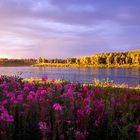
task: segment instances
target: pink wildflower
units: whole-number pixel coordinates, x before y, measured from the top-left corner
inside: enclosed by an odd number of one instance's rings
[[[46,130],[47,129],[46,122],[41,122],[43,121],[39,122],[39,129],[42,130]]]
[[[85,108],[85,113],[89,114],[92,110],[92,109],[88,104]]]
[[[7,111],[5,110],[1,113],[0,118],[0,120],[6,122],[13,122],[14,120],[12,115],[9,115]]]
[[[115,103],[115,97],[111,97],[111,100],[114,105]]]
[[[25,92],[29,91],[29,87],[27,86],[25,86],[24,89]]]
[[[59,103],[55,103],[53,106],[53,109],[56,111],[62,111],[62,107]]]
[[[140,125],[137,125],[136,128],[137,133],[140,135]]]
[[[100,126],[100,120],[95,120],[95,126],[98,127]]]
[[[77,130],[75,132],[75,136],[76,140],[87,140],[88,134],[88,132],[86,131],[82,132]]]
[[[8,104],[8,100],[3,100],[2,103],[2,105],[4,105]]]
[[[17,98],[18,101],[22,101],[23,99],[23,95],[18,95]]]
[[[44,81],[48,80],[48,76],[43,76],[42,79],[42,81]]]
[[[90,103],[90,97],[89,96],[84,99],[84,104],[87,105]]]
[[[78,109],[77,112],[77,119],[80,120],[84,119],[85,115],[84,110],[82,109]]]
[[[62,89],[62,85],[60,84],[56,84],[56,86],[57,90],[58,90]]]
[[[27,100],[32,100],[33,98],[33,97],[30,93],[27,97]]]

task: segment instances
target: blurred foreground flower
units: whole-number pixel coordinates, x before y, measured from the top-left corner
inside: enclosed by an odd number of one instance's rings
[[[56,111],[62,111],[62,107],[59,103],[55,103],[53,106],[53,109]]]

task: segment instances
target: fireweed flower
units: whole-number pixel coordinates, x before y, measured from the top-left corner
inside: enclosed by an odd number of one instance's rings
[[[22,101],[23,99],[23,95],[18,95],[17,98],[18,101]]]
[[[0,120],[5,122],[9,122],[8,123],[15,121],[14,120],[12,115],[8,115],[10,114],[5,110],[1,113],[0,118]]]
[[[111,97],[111,101],[114,105],[116,101],[115,98],[115,97]]]
[[[40,131],[44,133],[45,132],[46,133],[50,133],[51,131],[51,129],[49,125],[47,125],[47,123],[43,121],[40,121],[38,124]]]
[[[84,104],[87,105],[90,103],[90,97],[89,96],[84,99]]]
[[[89,88],[85,86],[83,90],[85,94],[86,93],[90,90],[87,89]]]
[[[89,135],[87,131],[82,132],[77,130],[75,130],[75,139],[78,140],[87,140],[88,135]]]
[[[138,125],[136,125],[136,130],[139,135],[140,135],[140,124]]]
[[[59,103],[55,103],[53,106],[53,109],[56,111],[62,111],[62,107]]]
[[[35,92],[31,91],[30,92],[27,96],[27,100],[32,100],[34,98],[35,94]]]
[[[85,113],[88,114],[92,111],[92,109],[88,104],[85,108]]]
[[[104,106],[104,101],[102,100],[96,99],[96,101],[95,99],[93,103],[94,105],[96,113],[97,112],[103,112],[104,110],[105,104]]]
[[[94,109],[95,117],[94,115],[95,119],[95,126],[97,126],[98,127],[101,123],[103,121],[104,115],[104,107],[105,109],[104,101],[102,100],[97,99],[93,101],[95,102],[93,103],[94,105]]]
[[[62,84],[58,84],[60,83],[56,84],[56,86],[57,90],[61,90],[62,88]]]
[[[39,129],[42,131],[47,130],[46,122],[40,121],[42,122],[39,122],[38,126],[39,124]]]
[[[77,119],[79,120],[83,120],[85,116],[85,113],[83,109],[78,109],[77,112]]]
[[[3,100],[2,103],[2,105],[4,105],[8,104],[8,100]]]
[[[48,76],[43,76],[42,79],[42,81],[47,81],[48,80]]]
[[[29,91],[29,87],[27,86],[25,86],[24,89],[25,93],[27,91]]]
[[[40,93],[40,95],[44,95],[43,96],[47,94],[46,90],[41,90]]]
[[[33,99],[33,95],[29,94],[27,97],[27,100],[32,100]]]

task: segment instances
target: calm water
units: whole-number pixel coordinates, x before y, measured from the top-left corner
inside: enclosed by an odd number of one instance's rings
[[[101,68],[103,69],[95,68],[63,68],[47,67],[43,68],[33,67],[0,67],[0,75],[17,75],[24,78],[36,77],[40,78],[47,75],[49,79],[63,79],[68,80],[81,82],[86,83],[92,83],[93,79],[95,78],[100,79],[104,79],[109,78],[109,79],[114,81],[114,83],[119,84],[120,84],[124,83],[129,85],[132,86],[140,84],[140,69],[135,69],[111,68]]]

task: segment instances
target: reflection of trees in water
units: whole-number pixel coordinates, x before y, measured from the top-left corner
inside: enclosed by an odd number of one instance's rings
[[[37,67],[39,68],[33,67],[9,67],[3,68],[5,67],[0,67],[0,74],[3,75],[17,75],[23,78],[38,77],[40,78],[46,75],[50,78],[48,79],[63,79],[67,80],[84,82],[89,83],[89,82],[91,83],[94,78],[101,79],[109,78],[109,79],[114,81],[115,82],[123,82],[131,84],[129,85],[139,84],[140,82],[140,69],[133,69],[115,68],[64,68],[46,67]]]

